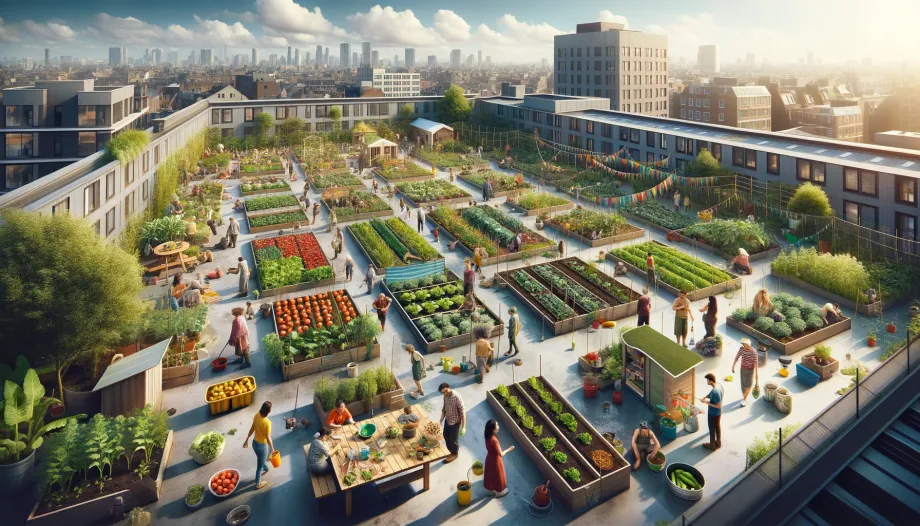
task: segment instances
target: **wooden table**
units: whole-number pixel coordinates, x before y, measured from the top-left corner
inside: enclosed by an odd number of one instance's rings
[[[342,446],[342,451],[336,452],[331,459],[339,491],[345,491],[346,506],[345,515],[350,519],[352,504],[351,493],[353,489],[385,479],[387,480],[377,484],[378,490],[384,492],[420,479],[424,480],[424,491],[430,488],[430,463],[446,458],[450,454],[442,438],[437,446],[420,460],[416,456],[416,446],[421,435],[421,427],[429,420],[426,416],[415,412],[420,418],[417,435],[412,439],[403,439],[401,426],[397,421],[397,417],[404,413],[401,409],[378,414],[373,418],[337,429],[332,432],[332,436],[343,436],[345,440],[336,441]],[[387,442],[381,450],[388,453],[382,462],[374,462],[373,460],[352,462],[352,469],[358,477],[354,483],[348,487],[343,483],[347,461],[347,452],[351,449],[359,450],[363,446],[370,447],[371,452],[378,450],[376,441],[383,437]],[[365,423],[373,423],[378,427],[376,432],[369,440],[361,440],[356,434]],[[400,434],[394,439],[386,438],[386,429],[392,425],[400,428]],[[362,469],[372,469],[376,472],[371,479],[365,482],[360,473]]]
[[[161,244],[153,249],[153,253],[159,257],[162,257],[166,266],[168,274],[169,261],[171,257],[175,256],[184,271],[188,270],[181,254],[191,246],[188,242],[182,241],[184,242],[177,243],[175,248],[171,249],[166,249],[166,243]]]

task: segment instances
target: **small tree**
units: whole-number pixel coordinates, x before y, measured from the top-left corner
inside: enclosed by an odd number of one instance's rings
[[[395,134],[389,126],[384,121],[380,121],[377,125],[376,131],[379,136],[384,139],[391,140],[395,140]]]
[[[269,133],[274,125],[274,119],[270,113],[262,112],[255,117],[255,139],[258,145],[263,145],[269,143]]]
[[[413,104],[408,103],[400,108],[398,116],[394,119],[394,126],[398,132],[403,136],[408,136],[410,124],[415,113],[415,109]]]
[[[469,100],[466,99],[462,88],[456,85],[452,84],[446,91],[443,98],[439,103],[439,110],[442,121],[448,123],[452,123],[466,121],[469,117],[471,113],[471,106]]]
[[[294,146],[301,144],[306,135],[305,128],[305,122],[302,118],[296,117],[284,121],[280,126],[280,143],[285,146]]]
[[[697,177],[704,177],[725,175],[732,172],[723,168],[720,163],[706,148],[699,152],[694,161],[690,164],[688,172],[690,176]]]
[[[804,183],[798,187],[795,193],[788,203],[787,208],[789,212],[815,216],[832,216],[834,213],[826,193],[818,186],[808,183]]]
[[[140,296],[142,289],[140,266],[133,256],[97,235],[89,223],[66,214],[52,216],[10,209],[0,213],[0,309],[0,358],[5,363],[13,363],[16,356],[22,354],[33,364],[52,364],[57,372],[58,394],[63,392],[62,378],[68,366],[83,353],[100,351],[117,343],[125,326],[137,323],[144,308]]]
[[[334,131],[339,131],[341,128],[342,108],[338,106],[334,106],[329,109],[328,113],[328,117],[333,120],[333,125]]]

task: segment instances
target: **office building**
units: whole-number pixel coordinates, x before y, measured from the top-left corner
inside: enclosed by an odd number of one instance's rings
[[[239,92],[251,100],[266,99],[276,98],[281,94],[281,86],[277,79],[269,73],[257,73],[253,72],[246,75],[236,75],[234,85]]]
[[[179,64],[179,53],[176,49],[172,51],[167,51],[167,62],[174,66]]]
[[[352,58],[350,63],[351,67],[357,67],[359,63],[359,55],[356,51],[352,53]]]
[[[146,128],[148,110],[145,97],[135,105],[135,89],[134,85],[96,87],[93,79],[36,82],[33,86],[3,89],[4,120],[0,125],[0,141],[6,145],[0,152],[0,162],[4,177],[0,177],[0,192],[9,191],[101,150],[107,141],[124,129]]]
[[[301,65],[300,56],[300,51],[299,49],[295,49],[294,54],[294,59],[293,66],[298,69]]]
[[[482,52],[480,49],[478,52],[477,65],[482,65]]]
[[[369,87],[378,89],[383,92],[385,97],[411,97],[420,95],[420,73],[396,72],[388,72],[382,68],[373,68],[364,66],[358,69],[357,80],[362,87]]]
[[[875,135],[875,144],[896,148],[917,150],[920,151],[920,133],[914,132],[909,132],[897,130],[890,130],[892,131],[880,132]]]
[[[379,51],[377,50],[373,50],[371,54],[371,67],[375,67],[379,66]]]
[[[462,59],[461,49],[452,49],[450,55],[450,66],[455,68],[460,67]]]
[[[274,54],[270,54],[269,59],[269,66],[273,68],[278,66],[279,61],[278,59],[278,55],[273,53]]]
[[[350,47],[350,43],[340,43],[340,67],[346,68],[349,67],[349,62],[351,54]]]
[[[286,63],[288,66],[292,65],[292,47],[288,46],[287,50]]]
[[[124,58],[122,54],[122,47],[109,47],[109,65],[114,66],[118,66],[123,64]]]
[[[323,64],[325,65],[329,65],[329,48],[325,47],[323,58]]]
[[[415,48],[405,48],[404,55],[405,67],[415,67]]]
[[[162,63],[162,49],[158,48],[151,49],[151,61],[153,65],[158,65]]]
[[[45,48],[44,51],[45,55],[44,62],[45,67],[49,67],[51,64],[51,53],[49,48]]]
[[[371,42],[363,42],[362,45],[361,61],[361,65],[367,66],[371,64]]]
[[[257,66],[259,62],[259,58],[258,49],[256,48],[252,48],[251,53],[251,61],[252,65]]]
[[[698,49],[698,54],[697,61],[698,67],[704,75],[712,75],[720,73],[720,66],[718,49],[718,45],[700,45]]]
[[[321,46],[316,46],[315,65],[319,66],[323,64],[323,47]]]
[[[793,128],[782,133],[802,133],[814,136],[850,142],[863,142],[863,111],[854,100],[853,103],[840,105],[833,103],[825,105],[818,105],[796,108],[791,111],[791,119]]]
[[[679,98],[678,104],[672,104],[670,112],[672,118],[757,130],[772,130],[771,94],[765,86],[751,86],[719,85],[716,78],[717,85],[706,85],[695,83],[689,85],[671,100]]]
[[[427,64],[429,68],[433,68],[437,66],[437,59],[436,55],[429,55],[427,59]]]
[[[668,115],[668,41],[666,36],[649,34],[625,29],[623,24],[605,22],[578,24],[574,34],[554,36],[555,73],[554,92],[561,95],[603,97],[609,99],[611,108],[620,111],[664,117]]]
[[[209,49],[200,49],[200,65],[205,66],[209,66],[213,65],[213,50]]]
[[[312,57],[311,52],[306,52],[305,55],[303,65],[307,67],[309,67],[312,63]]]

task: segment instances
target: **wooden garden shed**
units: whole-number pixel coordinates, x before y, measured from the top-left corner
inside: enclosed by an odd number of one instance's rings
[[[628,387],[648,405],[653,408],[658,405],[663,405],[669,409],[672,397],[681,393],[688,396],[691,400],[695,398],[695,367],[703,360],[698,354],[685,348],[647,325],[628,330],[622,334],[623,350],[624,381]]]
[[[151,405],[156,411],[162,408],[162,361],[172,338],[168,338],[152,346],[112,363],[106,370],[92,391],[101,392],[102,414],[109,417],[127,414],[136,409]]]

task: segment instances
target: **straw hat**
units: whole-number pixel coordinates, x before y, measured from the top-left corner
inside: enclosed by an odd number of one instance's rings
[[[752,341],[748,338],[742,338],[741,340],[741,344],[744,345],[751,345]]]

